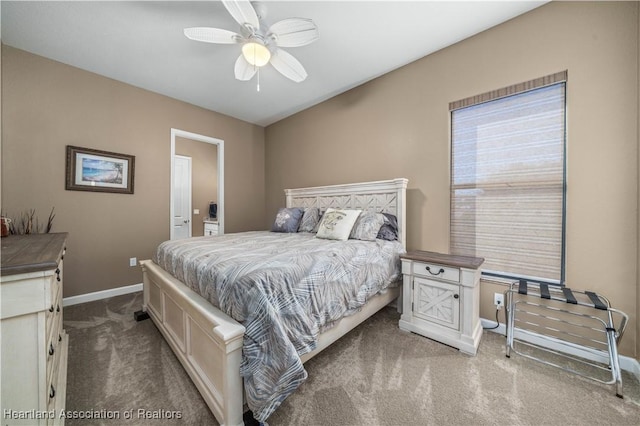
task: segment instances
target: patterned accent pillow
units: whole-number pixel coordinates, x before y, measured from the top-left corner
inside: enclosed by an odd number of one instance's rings
[[[368,241],[374,241],[376,238],[381,227],[385,222],[385,218],[381,213],[369,212],[362,212],[358,218],[352,230],[349,238]]]
[[[311,208],[305,208],[303,216],[298,229],[298,232],[314,232],[319,223],[320,219],[320,213],[318,208],[309,207]]]
[[[321,223],[324,216],[324,212],[319,210],[319,217],[318,222],[313,229],[312,233],[317,233],[319,229]]]
[[[280,208],[277,214],[274,222],[271,229],[272,232],[276,232],[291,233],[297,232],[300,222],[304,212],[303,208]]]
[[[324,214],[320,226],[316,235],[317,238],[347,241],[356,221],[362,210],[340,210],[329,208]]]
[[[394,215],[386,213],[381,213],[384,217],[385,221],[381,227],[376,238],[385,240],[392,241],[398,240],[398,230],[397,217]]]

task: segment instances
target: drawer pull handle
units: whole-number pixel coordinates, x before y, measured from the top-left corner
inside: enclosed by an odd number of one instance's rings
[[[52,304],[50,308],[49,307],[49,312],[51,312],[51,314],[54,310],[54,308]]]
[[[60,307],[58,304],[57,307],[56,312],[60,312]]]
[[[446,271],[442,268],[440,268],[438,272],[435,273],[431,271],[430,267],[428,266],[427,265],[426,269],[430,274],[434,275],[438,275],[445,272]]]
[[[49,355],[53,355],[55,351],[54,347],[53,346],[51,342],[49,350]]]
[[[51,385],[50,394],[49,392],[49,396],[52,400],[55,396],[55,389],[53,385]]]
[[[454,299],[458,299],[459,297],[459,295],[457,294],[455,294],[453,295]]]
[[[62,337],[59,333],[59,340],[57,341],[61,342],[62,341]]]

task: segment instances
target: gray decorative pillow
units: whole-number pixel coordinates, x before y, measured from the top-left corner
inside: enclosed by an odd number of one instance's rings
[[[274,222],[271,229],[272,232],[276,232],[291,233],[297,232],[300,222],[304,212],[303,208],[280,208],[277,214]]]
[[[369,212],[364,212],[360,214],[351,232],[350,238],[360,240],[371,241],[375,240],[381,227],[385,223],[385,218],[381,213]]]
[[[313,233],[317,233],[319,229],[321,223],[324,216],[324,212],[323,211],[319,211],[319,217],[318,222],[315,226],[312,231]]]
[[[381,227],[376,238],[390,241],[394,241],[398,239],[398,230],[397,217],[394,215],[386,213],[382,213],[385,219],[385,223]]]
[[[318,208],[309,207],[311,208],[305,208],[298,230],[298,232],[313,232],[317,232],[316,226],[318,226],[320,219],[320,213]]]

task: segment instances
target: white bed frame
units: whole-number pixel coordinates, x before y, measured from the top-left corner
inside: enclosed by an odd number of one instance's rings
[[[212,412],[221,425],[243,425],[243,382],[239,372],[241,362],[244,327],[176,279],[150,260],[140,261],[143,273],[144,298],[143,307],[157,326],[193,381]],[[395,214],[398,219],[399,239],[406,248],[406,195],[407,179],[399,178],[392,180],[285,190],[287,207],[317,207],[325,211],[328,207],[358,209]],[[331,329],[320,335],[316,350],[301,357],[304,363],[401,295],[399,286],[374,297],[356,314],[342,319]]]

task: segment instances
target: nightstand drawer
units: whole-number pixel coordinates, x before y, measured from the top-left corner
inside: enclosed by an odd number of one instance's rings
[[[213,223],[214,222],[205,222],[204,225],[204,235],[207,236],[217,236],[219,233],[219,227],[217,222]]]
[[[460,272],[459,268],[441,265],[433,263],[419,262],[413,262],[413,273],[414,275],[432,278],[436,278],[447,281],[459,283],[460,281]]]

